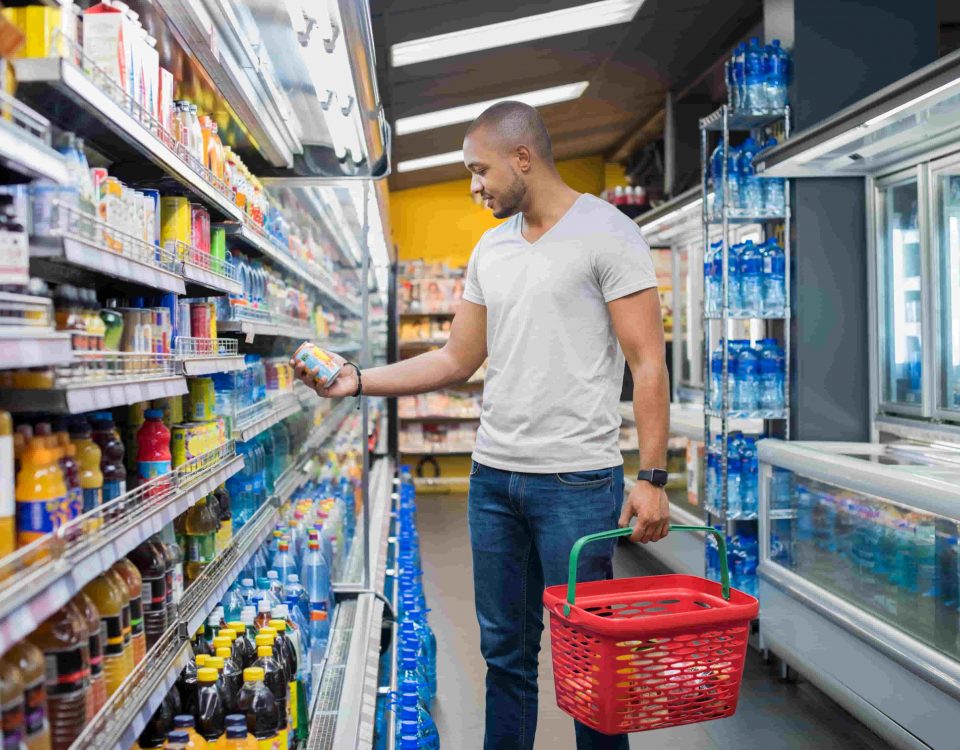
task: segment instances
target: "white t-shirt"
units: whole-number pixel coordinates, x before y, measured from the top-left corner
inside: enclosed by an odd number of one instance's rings
[[[618,442],[620,419],[618,408],[625,363],[606,303],[657,285],[650,249],[636,224],[611,205],[594,196],[582,194],[560,220],[532,245],[521,235],[522,217],[520,213],[482,235],[469,262],[463,299],[487,307],[487,347],[489,356],[480,426],[473,458],[479,463],[502,470],[541,473],[585,471],[622,465]]]

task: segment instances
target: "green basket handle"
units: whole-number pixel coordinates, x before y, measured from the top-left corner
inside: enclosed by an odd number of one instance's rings
[[[597,533],[582,537],[575,542],[570,553],[568,576],[567,603],[564,607],[564,616],[569,617],[571,607],[575,602],[575,587],[580,553],[584,545],[590,542],[631,535],[634,531],[632,527],[627,527]],[[670,525],[670,531],[691,531],[711,533],[716,538],[720,560],[722,594],[725,600],[730,600],[730,583],[725,538],[721,532],[711,527],[704,526]]]

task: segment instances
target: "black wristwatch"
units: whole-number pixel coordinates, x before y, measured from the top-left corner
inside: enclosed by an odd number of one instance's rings
[[[651,469],[647,470],[641,470],[638,474],[636,479],[646,481],[657,487],[663,488],[667,484],[668,478],[668,472],[662,469]]]

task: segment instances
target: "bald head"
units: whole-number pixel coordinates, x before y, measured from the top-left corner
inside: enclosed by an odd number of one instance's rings
[[[505,101],[493,105],[487,109],[471,123],[466,133],[466,137],[477,131],[483,130],[485,135],[491,136],[504,151],[512,151],[519,146],[525,146],[546,162],[552,163],[553,157],[551,139],[539,112],[532,106],[516,101]]]

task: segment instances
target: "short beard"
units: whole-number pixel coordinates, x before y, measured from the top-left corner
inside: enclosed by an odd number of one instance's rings
[[[520,206],[527,191],[527,187],[518,173],[514,172],[514,179],[510,186],[499,200],[501,208],[493,213],[494,217],[498,219],[505,219],[519,212]]]

